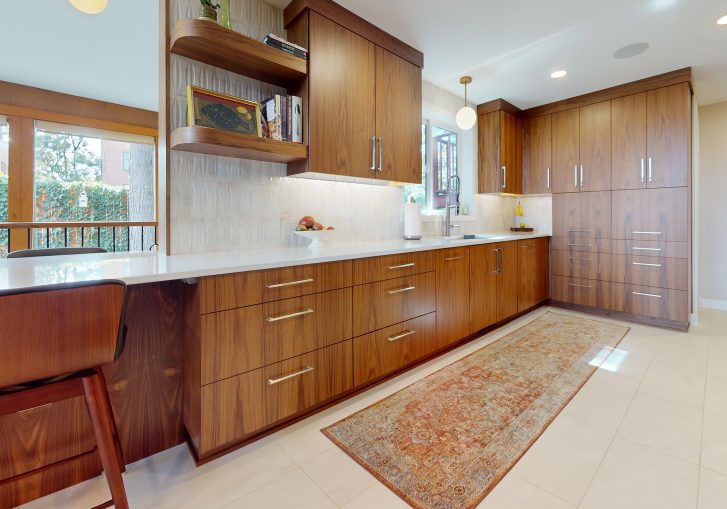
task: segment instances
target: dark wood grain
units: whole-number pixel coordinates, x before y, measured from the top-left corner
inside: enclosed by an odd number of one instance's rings
[[[579,144],[580,162],[579,171],[582,166],[583,177],[579,178],[581,191],[599,191],[611,189],[611,104],[609,100],[604,102],[597,103],[579,108]]]
[[[548,299],[549,263],[549,246],[547,237],[517,241],[518,252],[517,256],[518,270],[518,313],[538,305]]]
[[[689,187],[667,188],[613,191],[613,239],[619,239],[647,240],[689,242]]]
[[[507,101],[503,99],[497,99],[477,105],[477,114],[479,115],[502,110],[503,111],[510,113],[518,117],[522,116],[521,115],[521,110]]]
[[[284,10],[284,23],[286,28],[299,16],[310,10],[322,15],[352,32],[372,42],[378,46],[394,54],[422,69],[424,57],[423,53],[408,45],[336,3],[330,0],[295,0]]]
[[[436,251],[436,294],[437,324],[437,345],[441,348],[468,335],[470,327],[469,304],[470,280],[470,270],[469,247],[446,249]]]
[[[504,242],[496,245],[501,250],[500,271],[498,275],[497,322],[505,320],[518,313],[518,247],[516,242]]]
[[[589,279],[605,281],[611,281],[611,254],[600,252],[578,252],[558,250],[551,250],[551,274],[556,275],[579,279]]]
[[[500,166],[501,152],[501,120],[499,110],[478,115],[478,193],[501,193],[503,184],[502,173]]]
[[[584,252],[589,253],[597,252],[602,253],[611,253],[612,240],[609,238],[599,238],[577,237],[574,235],[553,235],[550,240],[550,246],[551,250],[555,250],[566,251],[572,254]],[[562,225],[558,228],[562,229]]]
[[[647,130],[647,93],[640,93],[612,100],[612,186],[613,190],[624,189],[638,189],[646,186]]]
[[[469,299],[470,335],[494,324],[497,320],[497,298],[498,294],[497,261],[497,244],[486,244],[470,247],[470,294]]]
[[[668,242],[656,240],[617,240],[615,239],[611,241],[611,252],[615,254],[619,254],[635,256],[647,256],[677,258],[689,258],[689,242]]]
[[[553,301],[578,305],[594,308],[611,309],[611,287],[612,283],[609,282],[552,275],[551,278],[550,297]]]
[[[171,52],[197,61],[256,79],[286,87],[305,78],[307,74],[307,61],[280,50],[271,47],[211,21],[189,18],[182,18],[177,21],[171,36]]]
[[[637,256],[616,254],[612,256],[612,265],[613,281],[634,285],[681,290],[688,290],[689,278],[689,261],[685,258],[670,258],[655,256]]]
[[[690,83],[692,79],[691,67],[688,67],[659,75],[616,86],[590,93],[532,108],[523,111],[523,116],[527,117],[538,116],[576,108],[583,106],[643,92],[682,83]]]
[[[612,283],[612,297],[611,308],[616,311],[627,312],[635,315],[678,322],[685,325],[689,320],[689,293],[685,291],[624,284],[620,283]]]
[[[518,116],[506,111],[501,111],[501,164],[505,169],[505,186],[501,191],[510,194],[522,194],[522,143],[523,139],[522,126],[522,119]]]
[[[524,119],[523,144],[523,166],[522,170],[523,180],[523,194],[542,194],[551,192],[552,166],[552,115],[543,116]]]
[[[435,251],[419,251],[421,252],[402,253],[377,257],[362,258],[353,260],[353,284],[357,285],[426,272],[434,271],[436,267],[435,256]]]
[[[308,155],[308,148],[305,144],[272,140],[272,139],[204,127],[195,126],[177,128],[171,133],[170,146],[172,150],[236,158],[282,163],[288,163],[306,159]]]
[[[652,177],[646,180],[648,187],[681,187],[689,185],[690,178],[691,106],[691,95],[688,82],[649,91],[647,95],[647,152],[652,168]]]
[[[553,236],[569,238],[572,244],[590,244],[582,239],[606,239],[611,238],[611,191],[602,191],[598,192],[568,193],[561,193],[553,195]]]
[[[377,178],[386,180],[416,184],[421,184],[422,180],[421,128],[422,122],[422,89],[421,68],[382,48],[376,46],[376,133],[379,140],[379,158]]]
[[[579,109],[573,109],[552,114],[552,163],[551,176],[553,193],[576,192],[580,191],[577,170],[580,158],[579,149]]]

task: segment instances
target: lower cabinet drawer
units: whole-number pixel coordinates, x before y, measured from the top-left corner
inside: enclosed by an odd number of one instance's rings
[[[358,386],[392,372],[432,353],[436,350],[436,312],[383,329],[370,334],[353,339],[353,347],[354,385]]]
[[[352,337],[352,288],[338,290],[220,312],[201,315],[201,383],[206,384],[245,372],[330,345]]]
[[[636,256],[645,256],[675,258],[689,258],[689,246],[688,242],[671,242],[655,240],[611,240],[612,249],[611,253]]]
[[[356,285],[374,282],[427,272],[435,270],[435,251],[402,253],[391,255],[377,257],[357,259],[353,261],[353,283]]]
[[[568,251],[573,252],[592,252],[611,253],[612,240],[608,238],[578,238],[566,236],[552,236],[550,242],[550,246],[552,250]]]
[[[591,307],[604,308],[609,308],[610,304],[610,287],[611,283],[603,281],[557,276],[551,276],[551,299],[555,301]]]
[[[642,316],[684,323],[688,322],[689,312],[689,304],[688,291],[674,290],[644,286],[639,286],[617,283],[612,283],[612,310],[619,311]]]
[[[551,251],[551,273],[558,276],[566,276],[574,278],[590,279],[608,281],[611,279],[611,254],[596,252],[576,252],[557,250]]]
[[[436,272],[429,272],[421,274],[356,286],[353,290],[353,335],[358,336],[423,315],[434,312],[436,308]]]
[[[688,258],[666,258],[655,256],[644,256],[612,255],[612,265],[613,281],[629,284],[681,290],[688,290],[689,269]]]
[[[201,420],[200,455],[242,438],[278,421],[299,413],[345,392],[353,388],[352,340],[344,342],[208,385],[201,387]]]

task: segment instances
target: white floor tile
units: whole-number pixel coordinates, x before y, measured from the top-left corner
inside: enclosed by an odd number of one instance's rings
[[[698,485],[698,466],[688,462],[621,438],[616,438],[581,505],[580,509],[683,509],[694,508],[696,504]]]
[[[342,507],[345,509],[406,509],[411,507],[382,483],[377,483]]]
[[[702,447],[702,455],[701,464],[705,467],[727,475],[727,416],[708,412],[704,412],[704,417]]]
[[[341,506],[347,503],[377,483],[377,479],[336,446],[311,460],[303,464],[302,468],[306,473],[337,505]]]
[[[659,345],[656,353],[652,361],[655,364],[676,368],[680,370],[692,372],[703,375],[706,373],[707,365],[708,345],[686,340],[678,340],[674,341],[662,341]]]
[[[508,474],[481,503],[477,509],[575,509],[575,507],[537,487],[521,478],[513,474]]]
[[[598,427],[610,432],[615,432],[619,426],[635,394],[635,390],[595,380],[589,380],[560,414]]]
[[[650,364],[650,359],[621,349],[617,348],[592,376],[591,380],[595,381],[615,384],[630,389],[636,389],[641,382]]]
[[[727,505],[727,476],[702,467],[700,471],[699,496],[698,501],[698,509],[724,509]]]
[[[695,463],[699,463],[702,429],[702,410],[695,407],[681,404],[642,393],[638,393],[634,399],[618,431],[618,435],[644,445],[652,447],[661,451]]]
[[[727,415],[727,380],[709,376],[706,381],[705,401],[704,410],[709,412]]]
[[[337,507],[313,481],[300,469],[296,468],[278,479],[233,502],[225,507],[225,509],[333,509]],[[201,504],[199,507],[208,507]]]
[[[511,472],[565,501],[573,505],[578,505],[589,485],[612,440],[612,434],[595,427],[567,417],[558,417],[516,465]]]
[[[723,340],[719,341],[715,341],[710,343],[708,356],[707,375],[721,380],[727,382],[727,340]]]
[[[667,366],[654,364],[647,371],[639,388],[640,391],[655,396],[681,403],[701,408],[704,402],[705,379],[704,375]]]

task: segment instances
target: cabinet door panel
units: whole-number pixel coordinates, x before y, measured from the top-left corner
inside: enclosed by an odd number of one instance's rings
[[[470,247],[470,333],[474,333],[491,325],[497,321],[497,278],[496,270],[498,261],[497,244],[486,244]]]
[[[611,108],[612,136],[612,186],[613,190],[622,189],[638,189],[646,186],[646,155],[647,121],[646,93],[641,93],[612,100]]]
[[[501,167],[501,135],[500,137],[501,121],[500,116],[498,111],[486,113],[478,116],[478,193],[498,193],[503,192],[503,181]]]
[[[505,242],[498,244],[500,255],[499,272],[497,276],[498,280],[497,321],[502,321],[514,315],[518,312],[518,251],[517,242]]]
[[[669,188],[613,191],[613,239],[688,242],[689,220],[688,208],[689,196],[689,188]]]
[[[579,110],[575,108],[553,114],[552,121],[552,193],[577,192],[579,188],[577,166],[579,162]]]
[[[437,276],[436,281],[437,307],[437,344],[441,347],[466,337],[469,333],[469,248],[464,247],[437,251]]]
[[[573,278],[561,276],[551,276],[551,299],[555,301],[590,307],[605,309],[609,309],[610,305],[611,291],[611,283],[586,279]]]
[[[504,111],[500,111],[501,119],[501,148],[502,152],[501,161],[504,187],[501,192],[516,194],[522,194],[522,120],[514,115]]]
[[[664,187],[678,187],[687,186],[689,182],[689,146],[691,134],[691,96],[688,83],[684,83],[650,91],[647,94],[647,152],[651,168],[648,172],[647,186],[655,188]]]
[[[617,283],[612,283],[612,309],[620,311],[653,318],[685,323],[689,320],[689,292],[685,291],[632,285]]]
[[[546,300],[548,295],[548,241],[546,238],[517,241],[518,249],[518,312],[528,309]]]
[[[350,176],[374,178],[375,174],[372,170],[372,138],[375,134],[375,48],[374,44],[311,10],[310,15],[309,105],[309,170]]]
[[[377,168],[381,164],[377,177],[386,180],[418,184],[422,183],[421,138],[422,110],[421,69],[399,57],[379,47],[376,47],[376,130],[379,140]]]
[[[688,290],[689,268],[688,258],[668,258],[657,256],[645,256],[613,255],[613,281],[636,285],[682,290]]]
[[[599,191],[611,189],[611,105],[609,100],[579,108],[580,142],[579,186],[581,191]]]
[[[584,238],[599,239],[607,239],[611,237],[611,191],[602,191],[598,192],[564,193],[553,195],[553,236],[568,238],[573,244],[589,244],[585,242],[575,242],[575,240]]]
[[[524,121],[523,173],[523,194],[542,194],[551,192],[551,155],[552,151],[551,140],[552,116],[550,114],[541,116],[529,118]]]

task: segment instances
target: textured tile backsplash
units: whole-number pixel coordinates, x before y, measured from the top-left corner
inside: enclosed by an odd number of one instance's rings
[[[170,162],[171,214],[171,252],[176,254],[303,245],[308,242],[292,234],[298,220],[304,215],[314,215],[322,224],[336,227],[338,242],[397,239],[402,232],[401,216],[402,191],[400,187],[286,177],[286,165],[173,151]],[[171,55],[171,128],[186,126],[186,85],[191,84],[238,97],[259,100],[284,90],[277,87],[180,57]],[[233,29],[258,40],[270,32],[284,35],[282,10],[260,0],[231,0],[231,14]],[[513,225],[516,198],[476,195],[472,221],[462,222],[464,231],[502,231]],[[538,229],[550,230],[550,212],[545,219],[540,215],[550,208],[550,198],[522,198],[528,223],[537,223]],[[172,23],[182,17],[197,17],[199,0],[171,0]],[[441,97],[441,108],[454,109],[457,103],[447,91],[437,95],[430,90],[429,96]],[[437,222],[425,224],[424,234],[440,235],[441,227]]]

